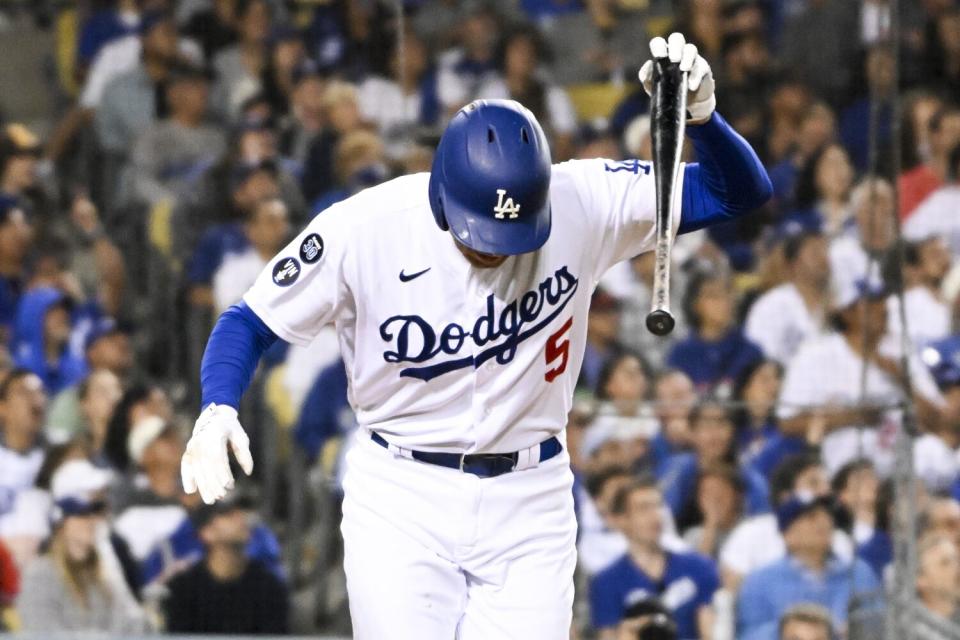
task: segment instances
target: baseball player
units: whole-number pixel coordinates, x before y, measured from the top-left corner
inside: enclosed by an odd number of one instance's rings
[[[184,488],[211,504],[234,486],[227,457],[228,444],[246,474],[253,468],[248,439],[237,419],[237,406],[262,353],[277,339],[304,345],[328,322],[336,325],[359,429],[346,461],[342,528],[351,615],[356,639],[567,639],[571,621],[576,530],[569,463],[563,444],[563,430],[584,350],[589,299],[597,281],[612,264],[651,249],[654,242],[655,191],[651,165],[642,161],[585,160],[553,165],[545,135],[531,112],[513,101],[476,101],[455,114],[439,143],[431,172],[401,177],[360,193],[318,215],[266,268],[242,301],[222,314],[210,337],[201,368],[203,407],[182,462]],[[752,149],[715,111],[714,83],[709,65],[679,33],[650,42],[652,55],[676,62],[689,73],[688,132],[701,163],[683,167],[672,233],[691,231],[756,208],[771,196],[770,180]],[[652,84],[652,60],[639,75],[648,91]]]

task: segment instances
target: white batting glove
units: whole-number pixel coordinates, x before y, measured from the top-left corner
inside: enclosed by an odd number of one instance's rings
[[[249,438],[239,423],[236,410],[230,406],[211,404],[200,415],[196,421],[192,436],[187,445],[181,463],[181,476],[184,489],[189,495],[198,491],[206,504],[212,504],[226,495],[234,486],[234,479],[230,469],[227,447],[228,442],[242,470],[249,476],[253,471],[253,460],[249,448]]]
[[[650,42],[651,55],[656,59],[668,58],[672,62],[679,62],[681,71],[688,71],[687,122],[693,124],[705,123],[716,108],[715,84],[711,68],[705,59],[699,55],[696,45],[686,42],[682,34],[673,32],[666,41],[661,37],[653,38]],[[639,70],[639,78],[648,94],[652,96],[653,82],[653,60],[648,60]]]

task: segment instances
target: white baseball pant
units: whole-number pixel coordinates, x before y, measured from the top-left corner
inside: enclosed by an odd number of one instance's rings
[[[566,451],[533,468],[483,479],[470,474],[401,457],[370,440],[370,434],[361,428],[346,460],[342,530],[345,546],[345,572],[355,640],[565,640],[569,637],[572,614],[576,527],[572,491],[573,478]]]

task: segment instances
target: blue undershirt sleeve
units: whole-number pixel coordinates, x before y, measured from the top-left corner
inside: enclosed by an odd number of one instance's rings
[[[202,408],[212,403],[224,404],[235,408],[239,407],[240,399],[250,382],[262,355],[278,338],[276,334],[242,301],[228,308],[219,318],[209,338],[201,364]]]
[[[772,185],[766,170],[747,141],[732,129],[719,113],[714,112],[706,124],[688,126],[687,133],[692,142],[699,162],[685,165],[682,191],[681,220],[678,233],[688,233],[721,222],[727,221],[762,206],[772,196]]]

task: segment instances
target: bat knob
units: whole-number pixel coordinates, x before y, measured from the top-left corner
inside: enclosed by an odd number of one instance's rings
[[[669,334],[675,327],[675,320],[670,312],[662,309],[657,309],[648,314],[646,318],[646,326],[651,333],[658,336],[664,336]]]

